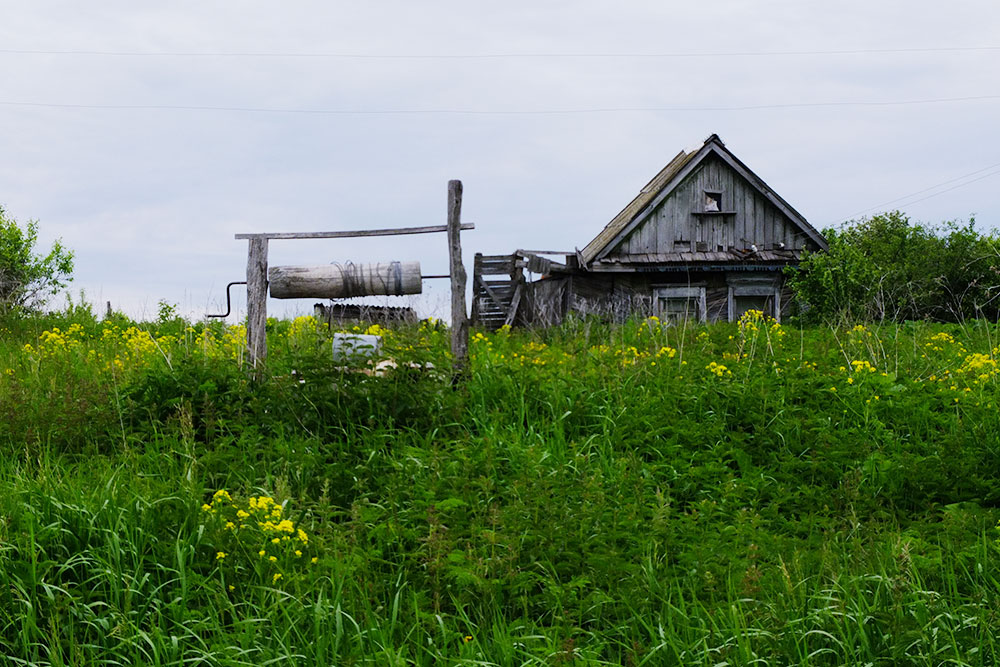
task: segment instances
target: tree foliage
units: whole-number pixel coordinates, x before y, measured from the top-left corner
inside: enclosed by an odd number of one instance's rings
[[[74,255],[57,239],[46,254],[36,254],[35,249],[38,239],[38,226],[36,221],[30,221],[22,227],[0,207],[0,313],[34,309],[44,305],[47,299],[67,284],[71,279]]]
[[[788,269],[789,283],[811,320],[845,318],[871,321],[921,319],[952,322],[982,317],[994,320],[1000,315],[1000,238],[976,232],[974,218],[965,224],[950,222],[936,227],[913,223],[901,212],[896,211],[852,222],[841,229],[828,229],[823,232],[829,244],[827,252],[808,254],[799,266]]]

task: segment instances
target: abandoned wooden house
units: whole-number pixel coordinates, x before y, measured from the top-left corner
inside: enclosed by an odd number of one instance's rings
[[[568,313],[595,314],[618,321],[633,314],[656,315],[665,321],[687,318],[703,321],[736,320],[747,310],[757,309],[780,320],[789,307],[790,295],[784,287],[784,268],[801,260],[804,251],[826,250],[826,241],[801,215],[743,163],[713,134],[699,148],[676,155],[589,244],[557,261],[538,251],[522,251],[500,256],[476,256],[474,263],[473,321],[487,328],[508,324],[547,325],[561,322]]]

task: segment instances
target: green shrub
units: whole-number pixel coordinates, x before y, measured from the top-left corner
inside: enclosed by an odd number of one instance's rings
[[[55,241],[46,255],[35,255],[38,232],[37,222],[29,221],[23,228],[0,207],[0,314],[36,308],[44,304],[48,297],[54,294],[70,280],[73,269],[73,253],[65,248],[59,240]]]
[[[978,318],[995,321],[1000,313],[1000,239],[976,232],[973,219],[966,226],[951,222],[937,228],[912,223],[905,215],[897,211],[851,223],[842,229],[828,229],[823,232],[830,246],[827,251],[807,255],[799,266],[788,268],[788,283],[813,321],[872,321],[920,319],[955,322]]]

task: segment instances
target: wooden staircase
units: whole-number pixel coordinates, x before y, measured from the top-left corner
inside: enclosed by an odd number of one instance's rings
[[[514,325],[524,289],[525,280],[523,275],[524,261],[520,254],[486,256],[478,252],[474,257],[473,276],[473,295],[471,319],[473,326],[479,326],[488,330],[495,330],[505,325]]]

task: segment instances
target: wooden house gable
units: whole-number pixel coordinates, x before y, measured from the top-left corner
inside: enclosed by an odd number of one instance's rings
[[[617,257],[623,259],[625,255],[664,254],[679,252],[729,252],[734,249],[744,251],[754,246],[762,250],[783,249],[798,250],[817,247],[796,223],[747,180],[717,156],[713,155],[703,161],[676,187],[668,192],[664,198],[638,218],[618,242],[598,257]]]
[[[826,241],[807,221],[732,154],[716,135],[712,135],[699,150],[677,156],[581,253],[586,262],[606,260],[615,262],[648,261],[652,257],[666,258],[677,253],[700,253],[738,255],[751,251],[755,247],[760,251],[793,251],[825,249]]]

